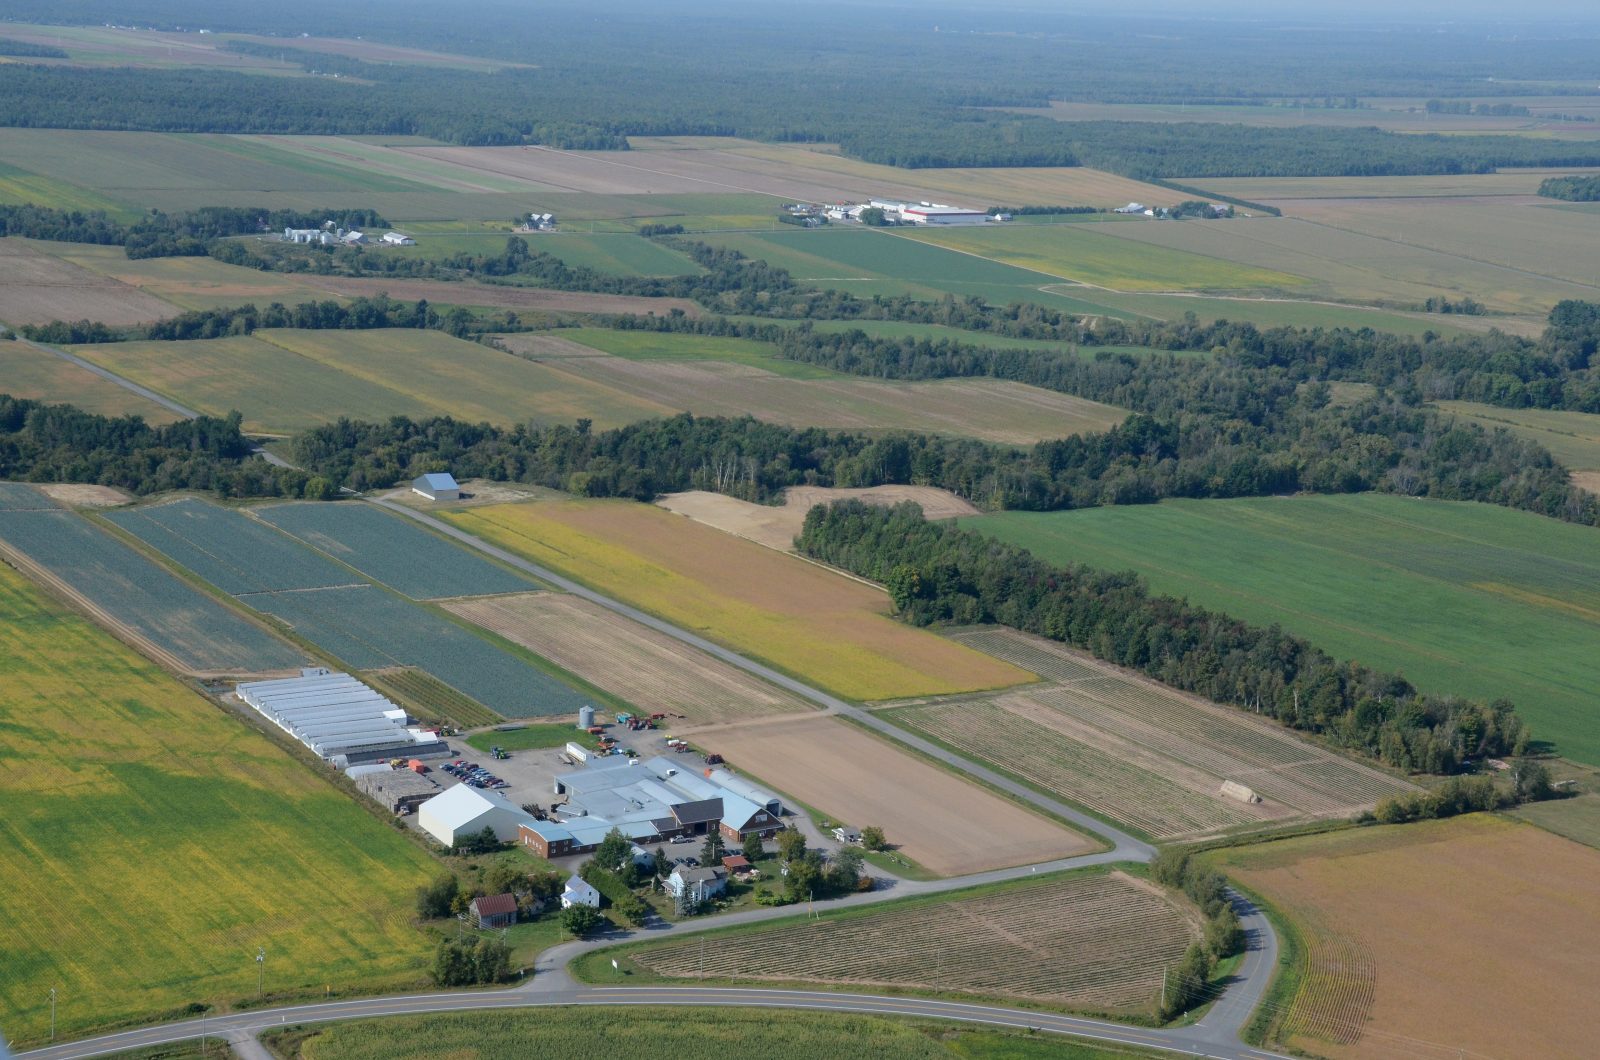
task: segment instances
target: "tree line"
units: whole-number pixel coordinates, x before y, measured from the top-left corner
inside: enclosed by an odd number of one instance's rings
[[[208,255],[213,241],[226,237],[291,228],[317,228],[329,221],[341,227],[384,227],[388,223],[373,209],[348,208],[305,211],[251,207],[208,206],[172,215],[155,209],[132,223],[122,223],[103,211],[64,210],[34,205],[0,205],[0,236],[14,235],[43,240],[123,246],[129,258]]]
[[[1547,178],[1541,182],[1538,191],[1539,196],[1568,201],[1581,202],[1600,201],[1600,176],[1570,176]]]
[[[889,586],[899,615],[915,625],[999,623],[1062,642],[1185,691],[1261,714],[1404,769],[1450,774],[1469,756],[1521,753],[1529,736],[1509,701],[1488,704],[1421,693],[1401,676],[1340,660],[1277,627],[1261,628],[1174,597],[1152,595],[1137,575],[1045,563],[1028,551],[952,525],[926,521],[917,505],[907,503],[888,509],[852,501],[811,509],[796,544],[803,554]]]

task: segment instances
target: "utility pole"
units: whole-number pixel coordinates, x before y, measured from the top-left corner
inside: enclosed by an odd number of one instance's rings
[[[264,947],[258,947],[258,953],[255,959],[258,966],[258,998],[262,997],[264,993],[264,968],[265,952]]]
[[[51,1010],[51,1020],[50,1039],[53,1043],[56,1033],[56,1011],[57,989],[53,987],[49,990],[49,995]]]

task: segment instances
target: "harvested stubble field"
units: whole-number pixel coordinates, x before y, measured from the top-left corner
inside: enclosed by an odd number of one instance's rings
[[[750,339],[635,330],[619,330],[603,328],[576,328],[560,331],[560,338],[631,361],[714,361],[756,368],[792,379],[840,379],[849,377],[825,368],[781,358],[772,344]]]
[[[1207,857],[1296,923],[1307,944],[1299,992],[1279,1013],[1278,1041],[1332,1057],[1583,1056],[1593,1052],[1589,1021],[1572,1017],[1592,1008],[1593,956],[1600,944],[1600,896],[1592,885],[1600,866],[1600,853],[1528,825],[1484,813],[1446,820],[1342,832],[1221,851]]]
[[[887,506],[909,501],[919,503],[928,519],[942,519],[981,514],[969,502],[946,490],[923,486],[881,486],[864,488],[791,487],[784,492],[784,504],[777,506],[757,504],[720,494],[699,490],[661,496],[655,503],[668,510],[740,537],[786,552],[794,551],[794,539],[800,532],[807,512],[814,506],[849,499]]]
[[[532,581],[421,528],[418,524],[365,504],[333,502],[274,505],[252,509],[253,515],[405,595],[418,600],[526,592],[537,587]]]
[[[1121,1048],[1102,1050],[1059,1036],[959,1027],[950,1023],[811,1011],[730,1008],[630,1007],[627,1019],[599,1019],[591,1006],[566,1008],[546,1007],[526,1011],[441,1014],[319,1024],[263,1036],[280,1055],[299,1060],[431,1060],[438,1055],[438,1043],[448,1041],[451,1060],[525,1060],[532,1055],[549,1060],[611,1060],[623,1056],[665,1055],[680,1060],[726,1060],[731,1056],[759,1057],[763,1060],[816,1060],[820,1057],[870,1056],[878,1060],[1124,1060],[1132,1054]]]
[[[668,943],[631,952],[632,963],[663,977],[861,986],[993,997],[1083,1009],[1149,1014],[1159,997],[1163,966],[1178,959],[1195,935],[1193,915],[1155,886],[1114,871],[1068,877],[976,895],[882,907],[866,913],[792,922],[776,927],[714,935],[698,940]]]
[[[587,601],[566,594],[540,593],[458,601],[444,606],[453,614],[533,651],[645,711],[685,715],[690,725],[730,721],[808,710],[807,703],[702,652]]]
[[[51,403],[69,403],[89,412],[108,416],[139,415],[154,426],[174,422],[178,417],[174,412],[55,354],[30,342],[18,340],[0,342],[0,393]]]
[[[306,654],[186,583],[74,512],[47,510],[0,510],[0,551],[11,550],[13,563],[19,554],[38,578],[51,584],[85,610],[173,668],[188,673],[245,673],[283,670],[306,664]],[[19,508],[24,500],[15,497],[10,504]]]
[[[957,634],[955,639],[1039,674],[1048,682],[985,698],[968,698],[903,707],[889,715],[897,722],[924,733],[1107,818],[1158,839],[1191,838],[1289,820],[1343,816],[1410,787],[1397,779],[1309,744],[1288,731],[1119,670],[1054,643],[1004,628]],[[1251,788],[1265,799],[1252,806],[1221,797],[1220,786],[1229,779]]]
[[[930,382],[893,382],[835,375],[824,379],[796,379],[767,369],[715,360],[630,360],[619,357],[571,358],[559,362],[561,372],[642,402],[661,402],[675,409],[711,416],[752,415],[765,421],[796,426],[847,429],[901,429],[971,437],[1006,444],[1024,445],[1079,433],[1104,431],[1126,419],[1126,410],[1077,397],[1009,381],[982,379],[943,380]]]
[[[519,423],[535,420],[564,423],[586,416],[600,427],[618,426],[678,409],[503,352],[437,332],[409,329],[333,332],[265,328],[251,336],[175,342],[152,341],[100,344],[73,348],[82,357],[202,411],[222,416],[236,407],[243,413],[245,429],[273,433],[291,433],[347,416],[376,420],[399,414],[421,418],[448,414],[471,422]]]
[[[0,320],[12,326],[45,324],[53,320],[93,320],[112,326],[136,325],[174,315],[174,306],[142,291],[39,251],[20,239],[9,237],[0,239]]]
[[[1072,856],[1094,849],[1094,842],[857,727],[831,717],[814,716],[707,729],[696,735],[696,743],[722,755],[735,767],[830,816],[856,826],[879,824],[896,850],[936,874],[954,876]]]
[[[122,247],[37,241],[29,244],[39,251],[164,300],[174,307],[164,315],[176,315],[177,310],[233,307],[249,302],[263,307],[275,301],[290,305],[327,298],[326,293],[296,274],[263,271],[225,263],[209,257],[128,259]]]
[[[1300,287],[1305,281],[1303,277],[1214,257],[1120,240],[1114,234],[1127,229],[1153,227],[1135,223],[1112,225],[1047,225],[962,227],[947,229],[900,229],[894,234],[1085,284],[1119,290],[1205,290]]]
[[[223,1006],[256,993],[255,947],[267,948],[266,986],[270,992],[405,989],[420,981],[430,943],[410,926],[414,889],[436,871],[428,857],[254,730],[213,706],[86,621],[54,604],[13,571],[0,566],[0,658],[6,692],[0,699],[0,755],[1,847],[12,854],[0,860],[7,914],[0,926],[6,973],[0,976],[0,1019],[13,1042],[43,1043],[50,1030],[50,989],[58,989],[57,1032],[72,1037],[116,1021],[157,1019],[193,1001]]]
[[[1372,495],[1185,501],[1048,514],[1006,513],[978,518],[969,524],[1056,563],[1085,563],[1105,569],[1133,569],[1147,578],[1154,590],[1187,598],[1261,625],[1276,623],[1333,653],[1375,667],[1395,669],[1427,691],[1513,701],[1539,740],[1553,741],[1562,755],[1600,765],[1600,731],[1594,724],[1593,661],[1600,652],[1600,566],[1593,529],[1492,505]]]
[[[725,534],[650,505],[621,501],[560,500],[478,507],[444,513],[446,518],[461,528],[571,576],[609,594],[854,699],[869,700],[1006,687],[1030,679],[1028,673],[926,631],[909,627],[888,617],[888,598],[881,590],[826,569]]]

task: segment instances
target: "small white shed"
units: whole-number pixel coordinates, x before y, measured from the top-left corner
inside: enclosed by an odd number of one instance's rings
[[[460,499],[460,487],[450,473],[429,473],[420,476],[413,481],[412,488],[413,492],[433,501],[451,501]]]

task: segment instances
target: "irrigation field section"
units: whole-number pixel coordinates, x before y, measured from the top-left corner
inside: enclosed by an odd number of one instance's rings
[[[508,639],[470,633],[434,602],[474,593],[551,619],[582,610],[632,629],[637,648],[664,657],[673,646],[712,660],[726,692],[760,685],[778,713],[820,707],[1105,841],[1105,850],[935,880],[886,880],[885,887],[830,903],[840,909],[1017,880],[1048,891],[1038,908],[1066,903],[1105,911],[1106,916],[1021,919],[981,897],[955,897],[961,915],[999,939],[1048,936],[1080,956],[1136,926],[1139,913],[1172,929],[1173,949],[1100,977],[1086,964],[1081,978],[1025,982],[952,955],[944,974],[956,990],[1109,1010],[1134,1003],[1160,984],[1160,967],[1182,955],[1182,912],[1122,873],[1046,880],[1040,874],[1149,860],[1155,849],[1133,834],[911,731],[939,735],[937,724],[896,724],[686,630],[585,587],[431,516],[391,501],[339,505],[279,504],[244,511],[190,498],[122,509],[91,519],[24,487],[8,487],[0,496],[0,533],[7,555],[84,607],[120,635],[184,673],[245,672],[299,665],[306,655],[249,612],[288,621],[296,636],[359,670],[377,672],[402,682],[427,681],[515,717],[519,695],[539,702],[538,713],[567,712],[578,691],[531,663],[530,644],[516,644],[516,623],[501,623]],[[840,992],[852,988],[897,987],[892,968],[850,956],[855,950],[903,954],[956,939],[943,915],[891,906],[852,927],[777,927],[828,935],[793,968],[764,978],[830,981],[835,990],[615,987],[576,983],[565,970],[572,957],[628,939],[626,932],[545,950],[526,985],[503,991],[382,998],[337,1004],[297,1005],[134,1030],[21,1054],[41,1060],[95,1055],[209,1035],[226,1037],[252,1056],[255,1034],[274,1024],[392,1014],[537,1005],[754,1005],[922,1015],[1079,1035],[1111,1042],[1225,1057],[1269,1056],[1239,1043],[1238,1034],[1264,995],[1279,953],[1266,917],[1237,897],[1249,944],[1223,995],[1193,1027],[1158,1030],[996,1006]],[[761,908],[652,927],[649,938],[669,940],[709,929],[795,917],[783,908]],[[153,611],[183,618],[152,622],[131,600],[154,583],[168,602]],[[689,951],[671,946],[650,957],[669,976]],[[211,595],[150,558],[153,552],[220,592]],[[1194,832],[1193,827],[1155,828],[1142,818],[1129,821],[1150,836]],[[740,965],[737,939],[716,942],[728,968]],[[1039,665],[1029,644],[1008,645],[1018,664]],[[63,547],[88,560],[92,578],[59,553]],[[552,611],[553,587],[571,602]]]

